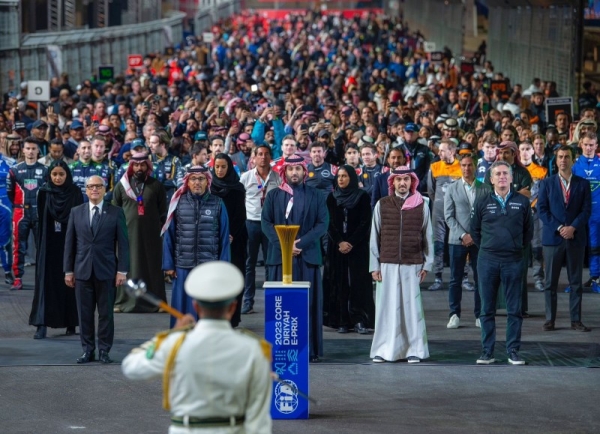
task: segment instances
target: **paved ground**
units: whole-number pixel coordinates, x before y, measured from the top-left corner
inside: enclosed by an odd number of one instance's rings
[[[584,294],[583,323],[595,329],[590,333],[578,333],[568,329],[568,297],[564,294],[559,294],[559,331],[543,333],[543,294],[529,292],[531,318],[524,320],[522,353],[531,365],[523,367],[508,366],[505,360],[491,367],[476,366],[474,362],[479,353],[479,331],[468,313],[472,310],[472,296],[465,292],[463,326],[457,330],[447,330],[447,291],[433,292],[424,291],[423,296],[431,355],[429,362],[410,366],[404,363],[374,365],[368,358],[370,336],[339,335],[330,329],[324,329],[326,354],[323,363],[311,366],[310,394],[319,400],[319,405],[311,405],[311,417],[308,421],[274,422],[274,433],[381,433],[402,432],[432,433],[511,432],[538,433],[600,433],[600,370],[588,368],[600,365],[600,294]],[[9,292],[5,284],[0,286],[0,416],[2,433],[156,433],[168,431],[168,416],[161,408],[161,385],[159,381],[131,382],[123,378],[118,365],[105,366],[95,363],[79,367],[74,361],[81,351],[77,336],[66,337],[63,330],[49,330],[49,338],[43,341],[33,341],[34,328],[27,325],[33,291]],[[122,314],[116,316],[116,344],[112,354],[118,361],[131,348],[168,325],[166,314]],[[258,333],[263,332],[263,315],[259,313],[243,317],[242,325]],[[27,268],[25,284],[30,287],[34,268]],[[257,310],[261,311],[262,291],[258,291]],[[503,330],[505,317],[499,316],[499,330]],[[501,356],[503,343],[499,342],[496,356]]]

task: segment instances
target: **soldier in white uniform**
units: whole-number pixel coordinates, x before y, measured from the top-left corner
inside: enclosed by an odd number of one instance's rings
[[[244,277],[236,267],[226,262],[216,261],[202,264],[192,270],[185,283],[185,292],[195,300],[194,305],[201,321],[194,325],[194,318],[189,314],[176,322],[175,329],[160,334],[133,351],[123,360],[122,369],[125,376],[132,379],[169,378],[163,386],[163,405],[171,414],[170,434],[209,433],[230,434],[271,433],[272,427],[270,412],[272,384],[270,365],[258,339],[233,330],[229,322],[237,305],[236,297],[243,289]]]

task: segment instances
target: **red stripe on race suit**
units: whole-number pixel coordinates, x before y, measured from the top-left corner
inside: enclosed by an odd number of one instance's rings
[[[19,223],[23,220],[24,216],[24,209],[21,207],[15,207],[13,211],[13,217],[12,221],[13,227],[13,263],[12,268],[14,277],[20,277],[18,268],[19,262]]]

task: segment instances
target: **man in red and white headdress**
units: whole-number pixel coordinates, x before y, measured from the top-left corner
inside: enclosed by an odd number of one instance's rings
[[[377,285],[375,329],[370,355],[376,363],[406,359],[410,363],[416,363],[429,357],[426,330],[420,290],[420,284],[433,266],[433,249],[432,228],[428,199],[423,197],[418,191],[419,180],[415,172],[406,166],[400,166],[390,172],[388,180],[389,195],[379,200],[374,208],[370,244],[370,270]]]
[[[171,305],[183,313],[197,314],[193,307],[193,299],[184,292],[184,283],[189,273],[199,264],[217,260],[229,262],[230,256],[229,219],[225,206],[221,198],[210,193],[210,188],[212,177],[209,169],[203,166],[191,166],[184,178],[182,185],[174,194],[170,202],[167,217],[161,232],[164,236],[164,245],[162,267],[166,274],[173,278],[173,290],[171,300]],[[175,318],[171,318],[171,328],[175,323]],[[238,302],[241,302],[241,294],[238,294]],[[235,328],[238,324],[232,322]]]
[[[166,295],[162,270],[162,242],[160,231],[166,217],[167,205],[166,191],[162,183],[152,176],[152,164],[146,152],[134,152],[131,157],[127,171],[122,177],[113,192],[113,204],[122,208],[125,214],[130,246],[130,278],[143,279],[147,286],[148,291],[166,302]],[[158,311],[157,307],[141,299],[129,296],[125,290],[118,288],[114,312],[133,312],[144,313]]]
[[[267,255],[268,281],[282,281],[282,260],[280,243],[274,225],[301,225],[293,249],[293,281],[309,281],[311,284],[309,292],[309,349],[311,362],[318,362],[323,350],[322,323],[322,282],[320,268],[322,261],[320,239],[328,230],[328,213],[324,196],[317,190],[304,184],[307,177],[306,163],[301,156],[294,155],[285,159],[279,170],[282,183],[279,187],[268,192],[263,206],[261,226],[263,232],[269,240]]]

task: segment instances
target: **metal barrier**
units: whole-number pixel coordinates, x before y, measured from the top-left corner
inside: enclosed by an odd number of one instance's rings
[[[0,90],[4,92],[16,89],[21,80],[48,80],[53,76],[58,76],[62,72],[68,72],[71,83],[77,83],[98,73],[98,67],[102,65],[113,65],[117,74],[127,69],[127,55],[132,54],[146,54],[152,52],[162,52],[166,46],[174,45],[182,42],[184,13],[174,12],[169,18],[132,25],[93,29],[37,33],[24,35],[19,46],[8,49],[0,49]],[[14,20],[18,23],[18,8],[13,11],[0,9],[0,14],[4,12],[11,13]]]

